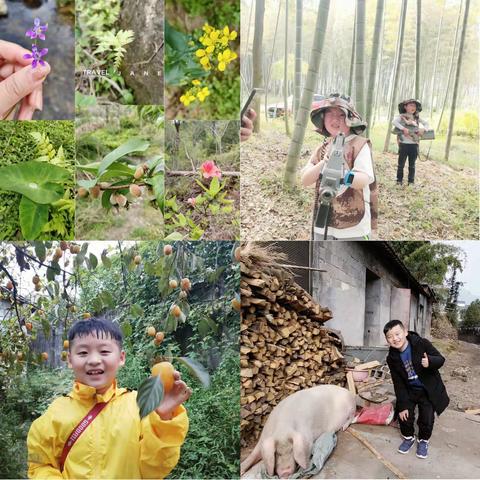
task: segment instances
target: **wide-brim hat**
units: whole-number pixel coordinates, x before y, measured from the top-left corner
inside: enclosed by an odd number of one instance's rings
[[[360,114],[356,111],[354,106],[349,97],[335,93],[334,93],[319,101],[314,103],[310,116],[312,123],[317,127],[317,131],[326,137],[330,136],[324,125],[324,117],[325,111],[329,108],[340,108],[345,114],[345,124],[356,134],[360,134],[367,128],[367,123],[361,118]]]
[[[415,103],[416,105],[416,112],[418,113],[422,111],[422,106],[419,100],[415,99],[408,99],[403,101],[398,104],[398,110],[400,114],[406,113],[406,105],[410,103]]]

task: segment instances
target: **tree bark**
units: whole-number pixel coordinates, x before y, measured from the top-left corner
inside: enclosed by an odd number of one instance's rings
[[[281,3],[280,3],[277,14],[277,18],[276,23],[272,47],[272,52],[268,69],[265,90],[265,117],[268,121],[268,92],[270,87],[271,75],[273,60],[275,48],[277,34],[280,16],[281,8]],[[275,84],[274,86],[274,93],[275,91]]]
[[[163,19],[164,15],[163,4],[155,0],[144,0],[140,8],[137,0],[124,0],[120,17],[120,27],[125,30],[133,30],[135,34],[134,41],[126,46],[126,51],[121,67],[121,71],[126,84],[134,91],[135,103],[139,105],[163,105],[164,101],[163,52]]]
[[[300,100],[301,92],[302,64],[302,31],[303,9],[303,0],[296,0],[296,31],[295,54],[295,78],[294,99],[293,106],[294,118],[296,117],[298,110]]]
[[[374,92],[377,90],[376,85],[378,56],[379,56],[380,37],[382,28],[382,23],[384,8],[384,0],[377,0],[377,4],[374,31],[369,77],[369,84],[367,92],[367,98],[365,118],[368,124],[367,127],[366,136],[369,137],[370,127],[372,121],[371,116],[373,108]]]
[[[421,37],[421,0],[417,0],[417,6],[416,29],[416,61],[415,74],[416,72],[415,79],[415,98],[418,99],[420,98],[420,59]]]
[[[433,71],[430,90],[431,90],[430,105],[430,117],[432,117],[434,100],[435,82],[438,58],[439,48],[441,35],[441,31],[446,5],[446,0],[444,0],[444,3],[441,16],[438,30],[436,46],[434,62]]]
[[[252,55],[253,59],[253,88],[262,88],[264,83],[263,72],[263,36],[264,22],[265,0],[257,0],[255,10],[255,29],[254,34]],[[256,95],[253,102],[253,107],[257,114],[254,124],[254,132],[260,132],[261,123],[260,106],[260,97]]]
[[[354,21],[354,26],[352,38],[351,56],[350,65],[349,79],[348,90],[348,94],[352,97],[354,96],[353,85],[353,81],[355,69],[355,47],[356,35],[356,31],[357,15],[356,8],[355,6]]]
[[[285,128],[287,136],[290,136],[290,132],[288,118],[288,19],[288,0],[285,0],[285,33],[284,56],[284,88],[283,92],[284,96],[284,116]]]
[[[459,50],[458,58],[456,68],[455,80],[453,93],[452,104],[450,115],[450,118],[447,136],[447,140],[445,152],[445,160],[448,161],[451,144],[451,139],[453,131],[456,108],[456,104],[458,95],[458,90],[463,54],[466,32],[468,24],[468,16],[469,10],[470,0],[466,0],[464,16],[461,36]]]
[[[313,43],[310,58],[308,71],[297,116],[295,119],[295,126],[292,141],[290,144],[287,158],[287,162],[284,177],[284,184],[289,185],[294,185],[298,161],[305,134],[305,130],[308,122],[313,96],[319,74],[319,66],[323,48],[330,4],[330,0],[320,0],[317,16]]]
[[[357,110],[364,119],[365,113],[365,86],[364,82],[365,72],[364,58],[365,44],[365,0],[357,0],[356,24],[355,57],[355,101]]]
[[[401,12],[399,24],[399,29],[397,41],[396,56],[396,63],[394,69],[394,78],[392,94],[387,125],[387,133],[384,146],[384,152],[388,152],[391,130],[391,125],[397,100],[397,92],[399,79],[400,75],[399,76],[402,54],[406,15],[407,6],[408,0],[402,0]]]

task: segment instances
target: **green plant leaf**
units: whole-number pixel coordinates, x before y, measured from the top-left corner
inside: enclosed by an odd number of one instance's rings
[[[140,418],[143,418],[155,410],[163,399],[164,393],[164,388],[159,376],[146,378],[139,387],[137,393],[137,404],[140,414]]]
[[[106,268],[109,268],[113,265],[109,257],[108,259],[107,253],[109,253],[105,250],[104,250],[101,255],[101,260],[103,264]]]
[[[44,242],[38,241],[34,243],[35,253],[39,261],[43,263],[45,261],[46,257],[46,247]]]
[[[91,269],[93,270],[97,267],[98,263],[98,259],[97,258],[94,254],[90,253],[89,257]]]
[[[132,152],[139,151],[144,151],[148,149],[151,143],[139,138],[133,138],[124,143],[104,157],[99,167],[98,171],[98,175],[100,175],[107,170],[109,166],[120,158]]]
[[[165,237],[164,240],[165,241],[174,241],[183,240],[185,236],[178,232],[172,232],[172,233]]]
[[[124,338],[125,338],[129,337],[132,333],[133,332],[131,324],[128,322],[124,322],[121,324],[121,328]]]
[[[194,360],[187,357],[178,357],[177,359],[188,368],[189,372],[201,383],[204,388],[208,388],[210,385],[210,376],[207,370],[198,362]]]
[[[19,207],[19,218],[22,235],[27,240],[32,240],[38,237],[41,232],[43,227],[48,221],[49,205],[41,204],[33,202],[28,198],[23,195]]]
[[[35,161],[30,161],[22,163],[6,166],[0,168],[0,190],[13,191],[24,195],[34,202],[42,204],[48,204],[56,201],[63,197],[64,189],[61,184],[71,179],[71,174],[64,168],[49,164]]]
[[[135,317],[143,317],[144,313],[144,311],[140,305],[136,304],[132,304],[130,307],[130,314]]]

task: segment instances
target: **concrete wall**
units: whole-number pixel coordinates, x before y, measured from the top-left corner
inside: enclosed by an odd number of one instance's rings
[[[381,346],[386,345],[382,327],[390,320],[396,318],[404,322],[408,329],[416,330],[420,335],[429,334],[431,309],[426,297],[419,298],[418,294],[410,290],[401,276],[392,267],[389,260],[380,255],[362,242],[333,242],[315,242],[313,249],[313,267],[326,270],[326,272],[314,272],[312,282],[312,295],[315,300],[332,310],[333,319],[328,322],[327,326],[341,331],[347,345],[358,346]],[[423,319],[418,317],[420,301],[423,306]]]

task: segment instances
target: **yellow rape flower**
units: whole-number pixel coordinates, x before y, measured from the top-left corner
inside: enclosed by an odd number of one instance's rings
[[[200,85],[201,84],[200,80],[196,79],[194,79],[193,81],[192,79],[192,84],[196,86]]]
[[[206,55],[206,51],[203,49],[198,49],[195,53],[197,57],[202,58],[200,57],[204,57]]]

